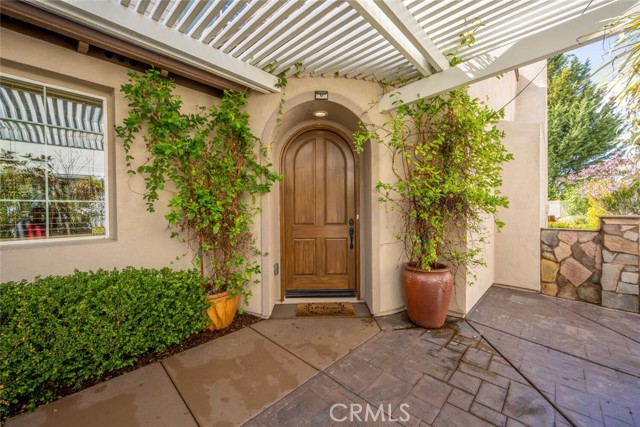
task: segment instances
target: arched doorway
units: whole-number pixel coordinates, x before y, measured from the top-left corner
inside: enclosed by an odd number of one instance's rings
[[[281,197],[282,262],[283,266],[282,295],[288,297],[329,296],[357,296],[358,292],[358,190],[358,162],[347,139],[329,128],[314,128],[302,131],[293,136],[285,148],[282,158],[283,179]]]

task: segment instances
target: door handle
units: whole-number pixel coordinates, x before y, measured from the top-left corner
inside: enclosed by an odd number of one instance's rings
[[[350,228],[349,226],[350,245],[350,249],[352,250],[354,249],[353,238],[354,240],[355,229],[354,225],[355,223],[352,217],[350,220],[349,218],[349,222]]]

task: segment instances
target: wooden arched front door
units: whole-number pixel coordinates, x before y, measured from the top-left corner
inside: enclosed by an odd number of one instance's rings
[[[287,147],[283,159],[283,287],[287,296],[324,295],[356,296],[356,263],[358,247],[356,208],[356,164],[353,153],[348,143],[337,134],[328,130],[310,130],[296,137]]]

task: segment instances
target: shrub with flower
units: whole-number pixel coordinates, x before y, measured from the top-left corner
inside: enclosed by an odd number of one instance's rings
[[[586,224],[591,228],[598,228],[598,215],[612,214],[617,215],[640,215],[640,158],[637,152],[633,152],[613,157],[583,170],[576,174],[572,174],[560,180],[568,189],[566,208],[574,217],[574,222]]]

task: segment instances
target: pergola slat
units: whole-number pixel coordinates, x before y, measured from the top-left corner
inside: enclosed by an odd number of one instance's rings
[[[171,4],[171,0],[160,0],[158,1],[157,1],[151,13],[151,16],[154,21],[158,21],[162,16],[167,9],[167,7]]]
[[[477,58],[472,59],[457,66],[407,85],[382,97],[380,104],[380,110],[386,110],[394,108],[398,102],[403,103],[413,102],[418,99],[435,95],[503,73],[519,66],[534,62],[554,55],[565,50],[569,50],[579,45],[575,33],[584,35],[593,33],[600,29],[606,20],[624,13],[630,5],[625,2],[615,2],[606,7],[591,9],[580,15],[576,16],[560,25],[555,26],[541,33],[530,35]],[[599,36],[593,35],[591,41],[595,40]],[[566,30],[571,27],[571,31]]]
[[[151,2],[150,0],[139,0],[137,5],[136,7],[136,11],[143,14],[146,13],[148,7]]]
[[[640,2],[627,0],[186,0],[105,0],[92,2],[77,0],[21,0],[43,9],[141,47],[262,92],[277,91],[275,74],[286,71],[303,75],[341,75],[392,82],[415,81],[400,90],[409,102],[416,96],[412,88],[418,88],[421,97],[505,71],[504,66],[516,67],[544,57],[540,54],[549,50],[540,47],[514,53],[513,46],[533,46],[534,40],[548,40],[548,34],[557,34],[562,43],[549,43],[555,48],[547,54],[554,54],[574,47],[578,38],[602,26],[600,20],[617,16]],[[473,31],[475,43],[469,46],[460,43],[460,35]],[[449,54],[454,54],[464,62],[456,67],[449,67]],[[581,20],[593,20],[589,25],[573,25]]]
[[[172,28],[180,17],[183,11],[185,10],[189,3],[186,1],[177,1],[173,3],[173,7],[164,23],[168,27]]]
[[[328,2],[306,3],[304,7],[286,19],[276,27],[274,33],[269,35],[268,40],[273,40],[261,49],[261,50],[254,54],[251,63],[261,68],[265,67],[278,59],[272,54],[276,51],[281,49],[297,37],[316,22],[320,21],[325,22],[327,15],[334,16],[336,12],[335,2],[327,1]]]
[[[216,0],[200,17],[197,22],[193,23],[192,29],[188,33],[188,35],[195,39],[199,39],[202,33],[211,23],[216,18],[227,3],[225,0]]]
[[[285,45],[280,51],[273,52],[276,56],[281,64],[275,69],[274,73],[278,74],[291,65],[296,62],[296,58],[306,58],[308,54],[330,45],[333,46],[336,40],[336,35],[335,31],[348,27],[352,17],[356,14],[354,11],[349,9],[345,9],[334,16],[327,15],[325,19],[310,27],[299,36],[300,41],[290,41],[289,46]]]
[[[421,53],[416,47],[402,32],[375,2],[368,0],[348,0],[350,5],[361,15],[396,49],[408,60],[409,60],[420,74],[427,76],[431,74],[431,69],[427,59]]]
[[[233,49],[238,46],[238,42],[244,39],[249,40],[252,38],[259,38],[265,34],[269,29],[266,21],[280,8],[285,4],[279,0],[268,0],[267,5],[256,12],[246,24],[240,28],[237,29],[224,43],[221,48],[225,53],[229,53]]]
[[[231,21],[228,22],[228,24],[217,31],[212,31],[204,35],[202,39],[203,42],[209,44],[215,48],[218,48],[222,46],[226,40],[233,36],[234,33],[240,28],[255,14],[262,8],[262,4],[256,1],[246,4],[237,12],[237,16],[233,16]]]
[[[401,2],[386,2],[378,0],[375,2],[385,14],[408,40],[417,48],[420,53],[437,72],[449,68],[449,62],[443,54],[409,11]]]
[[[264,21],[258,29],[253,33],[247,34],[244,40],[230,51],[233,56],[242,59],[251,58],[253,54],[265,44],[277,39],[278,31],[284,31],[288,28],[282,24],[292,15],[295,19],[302,19],[313,10],[309,7],[303,8],[304,4],[304,0],[296,0],[296,1],[285,3],[283,7],[277,10],[269,19]]]
[[[194,26],[198,17],[208,4],[208,2],[202,1],[198,1],[191,3],[191,5],[185,14],[182,18],[177,25],[178,30],[182,33],[187,33],[191,31],[190,29]],[[223,0],[215,0],[216,3],[225,1]],[[209,7],[211,8],[215,7],[215,3]]]

